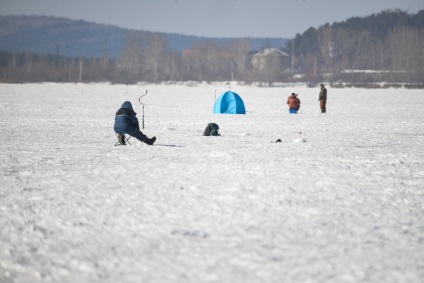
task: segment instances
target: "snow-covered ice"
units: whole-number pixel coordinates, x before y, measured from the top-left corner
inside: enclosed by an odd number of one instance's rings
[[[46,83],[42,84],[0,84],[0,282],[144,282],[424,282],[424,90],[396,89],[348,89],[328,88],[327,114],[320,114],[318,99],[319,88],[263,88],[233,84],[230,88],[244,99],[247,115],[212,115],[214,97],[228,90],[229,86],[216,84],[182,85],[147,85],[65,84]],[[131,146],[114,146],[116,137],[113,131],[114,115],[124,100],[131,100],[141,122],[142,108],[137,99],[148,90],[145,102],[145,135],[157,137],[156,145],[149,146],[131,138]],[[285,101],[292,91],[299,94],[302,104],[299,114],[289,115]],[[202,133],[209,121],[220,125],[221,137],[203,137]]]

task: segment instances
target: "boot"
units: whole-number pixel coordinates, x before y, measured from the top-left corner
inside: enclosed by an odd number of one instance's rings
[[[144,142],[149,145],[154,145],[152,144],[156,141],[156,137],[155,136],[151,138],[152,139],[146,138],[146,140]]]
[[[126,145],[125,141],[125,137],[124,134],[118,134],[118,140],[120,145]]]

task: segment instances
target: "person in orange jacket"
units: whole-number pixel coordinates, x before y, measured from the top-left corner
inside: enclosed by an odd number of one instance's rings
[[[301,102],[300,101],[297,96],[299,95],[297,94],[293,93],[288,97],[287,102],[288,105],[290,110],[295,110],[297,112],[299,110]]]

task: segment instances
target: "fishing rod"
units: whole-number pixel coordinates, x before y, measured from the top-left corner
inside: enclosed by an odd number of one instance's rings
[[[139,103],[142,104],[142,129],[144,129],[144,103],[141,102],[141,98],[147,95],[148,92],[147,89],[145,94],[140,96],[139,99]]]

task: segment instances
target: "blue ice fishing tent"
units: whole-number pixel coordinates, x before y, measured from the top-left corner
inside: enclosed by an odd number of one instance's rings
[[[213,113],[218,114],[245,114],[245,108],[244,103],[240,96],[234,92],[228,91],[223,94],[219,96],[214,105]]]

